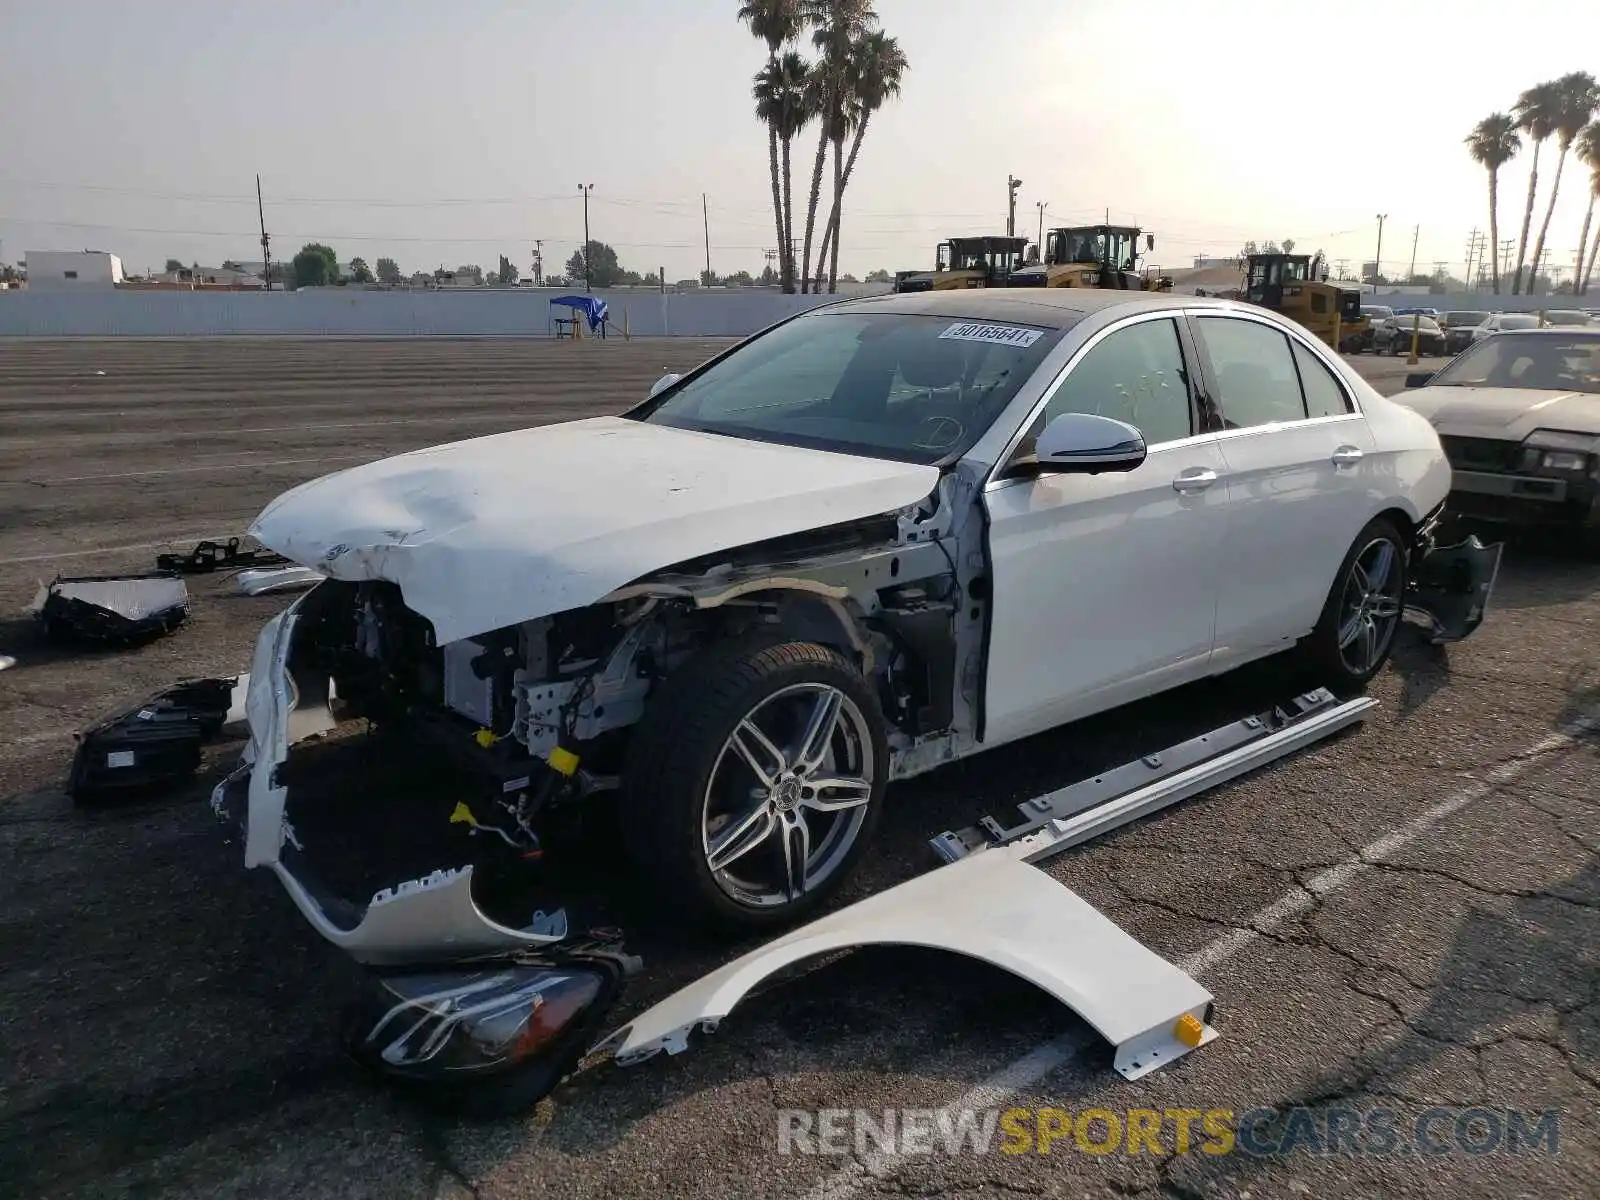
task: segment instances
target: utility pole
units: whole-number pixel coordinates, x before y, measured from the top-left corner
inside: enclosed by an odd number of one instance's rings
[[[1512,238],[1503,240],[1500,245],[1502,263],[1500,273],[1502,280],[1509,274],[1512,260],[1512,255],[1516,245],[1516,239]]]
[[[535,239],[533,255],[533,274],[536,287],[543,287],[542,266],[542,239]]]
[[[1413,245],[1407,279],[1408,284],[1415,275],[1415,267],[1417,243],[1420,233],[1420,223],[1414,229]]]
[[[592,276],[590,247],[591,243],[589,221],[589,195],[595,185],[589,184],[580,184],[579,189],[584,198],[584,227],[585,233],[583,251],[583,257],[586,293],[592,293]]]
[[[709,244],[709,224],[707,200],[706,193],[702,193],[703,220],[705,244],[706,272],[705,286],[711,286],[713,280]]]
[[[264,210],[259,173],[256,178],[258,194],[258,217],[260,224],[260,240],[263,256],[263,277],[266,291],[271,291],[269,240],[264,223]]]
[[[1474,257],[1481,251],[1481,234],[1478,228],[1474,227],[1470,233],[1465,262],[1463,278],[1469,291],[1472,289],[1472,268]]]
[[[1044,257],[1043,248],[1043,238],[1044,216],[1047,206],[1047,202],[1037,200],[1036,205],[1039,215],[1038,230],[1038,244],[1041,261]]]
[[[1373,289],[1374,294],[1377,293],[1382,274],[1382,265],[1381,254],[1383,230],[1384,223],[1387,218],[1387,214],[1376,214],[1378,225],[1377,250],[1375,255]]]
[[[1008,208],[1007,237],[1015,237],[1015,224],[1016,194],[1022,183],[1020,179],[1008,175]]]

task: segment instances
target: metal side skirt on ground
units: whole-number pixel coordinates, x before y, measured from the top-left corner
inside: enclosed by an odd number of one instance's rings
[[[1116,1069],[1132,1080],[1217,1037],[1207,1023],[1213,997],[1195,980],[1135,940],[1078,895],[1009,852],[979,855],[932,871],[809,924],[729,963],[676,993],[602,1040],[594,1049],[611,1051],[624,1066],[661,1052],[681,1053],[695,1028],[712,1031],[750,989],[785,966],[833,951],[872,945],[916,946],[946,950],[995,965],[1040,987],[1073,1010],[1116,1047]]]

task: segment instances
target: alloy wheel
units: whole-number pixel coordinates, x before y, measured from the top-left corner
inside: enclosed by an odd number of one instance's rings
[[[1402,616],[1400,548],[1388,537],[1378,537],[1367,543],[1352,560],[1341,598],[1337,645],[1341,660],[1348,671],[1357,676],[1369,675],[1387,653]]]

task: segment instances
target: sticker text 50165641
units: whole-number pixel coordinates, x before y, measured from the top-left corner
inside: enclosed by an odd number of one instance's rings
[[[963,340],[1008,345],[1024,348],[1030,346],[1042,336],[1041,330],[968,321],[954,323],[939,335],[940,339]]]

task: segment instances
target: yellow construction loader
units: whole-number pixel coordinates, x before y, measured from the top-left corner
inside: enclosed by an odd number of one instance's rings
[[[1154,236],[1134,227],[1098,225],[1094,226],[1053,228],[1046,235],[1042,261],[1024,266],[1012,272],[1007,281],[1009,287],[1050,287],[1105,288],[1126,290],[1171,291],[1172,280],[1138,268],[1139,244],[1142,235],[1147,250],[1154,248]]]
[[[896,277],[895,292],[911,292],[1004,286],[1008,276],[1022,263],[1028,239],[1021,237],[983,236],[951,239],[940,243],[936,250],[936,266],[933,272],[902,272]]]
[[[1279,313],[1295,321],[1336,350],[1342,350],[1370,328],[1370,321],[1362,316],[1360,289],[1341,287],[1327,281],[1327,269],[1320,252],[1316,257],[1278,253],[1258,253],[1247,257],[1244,285],[1236,297]]]

